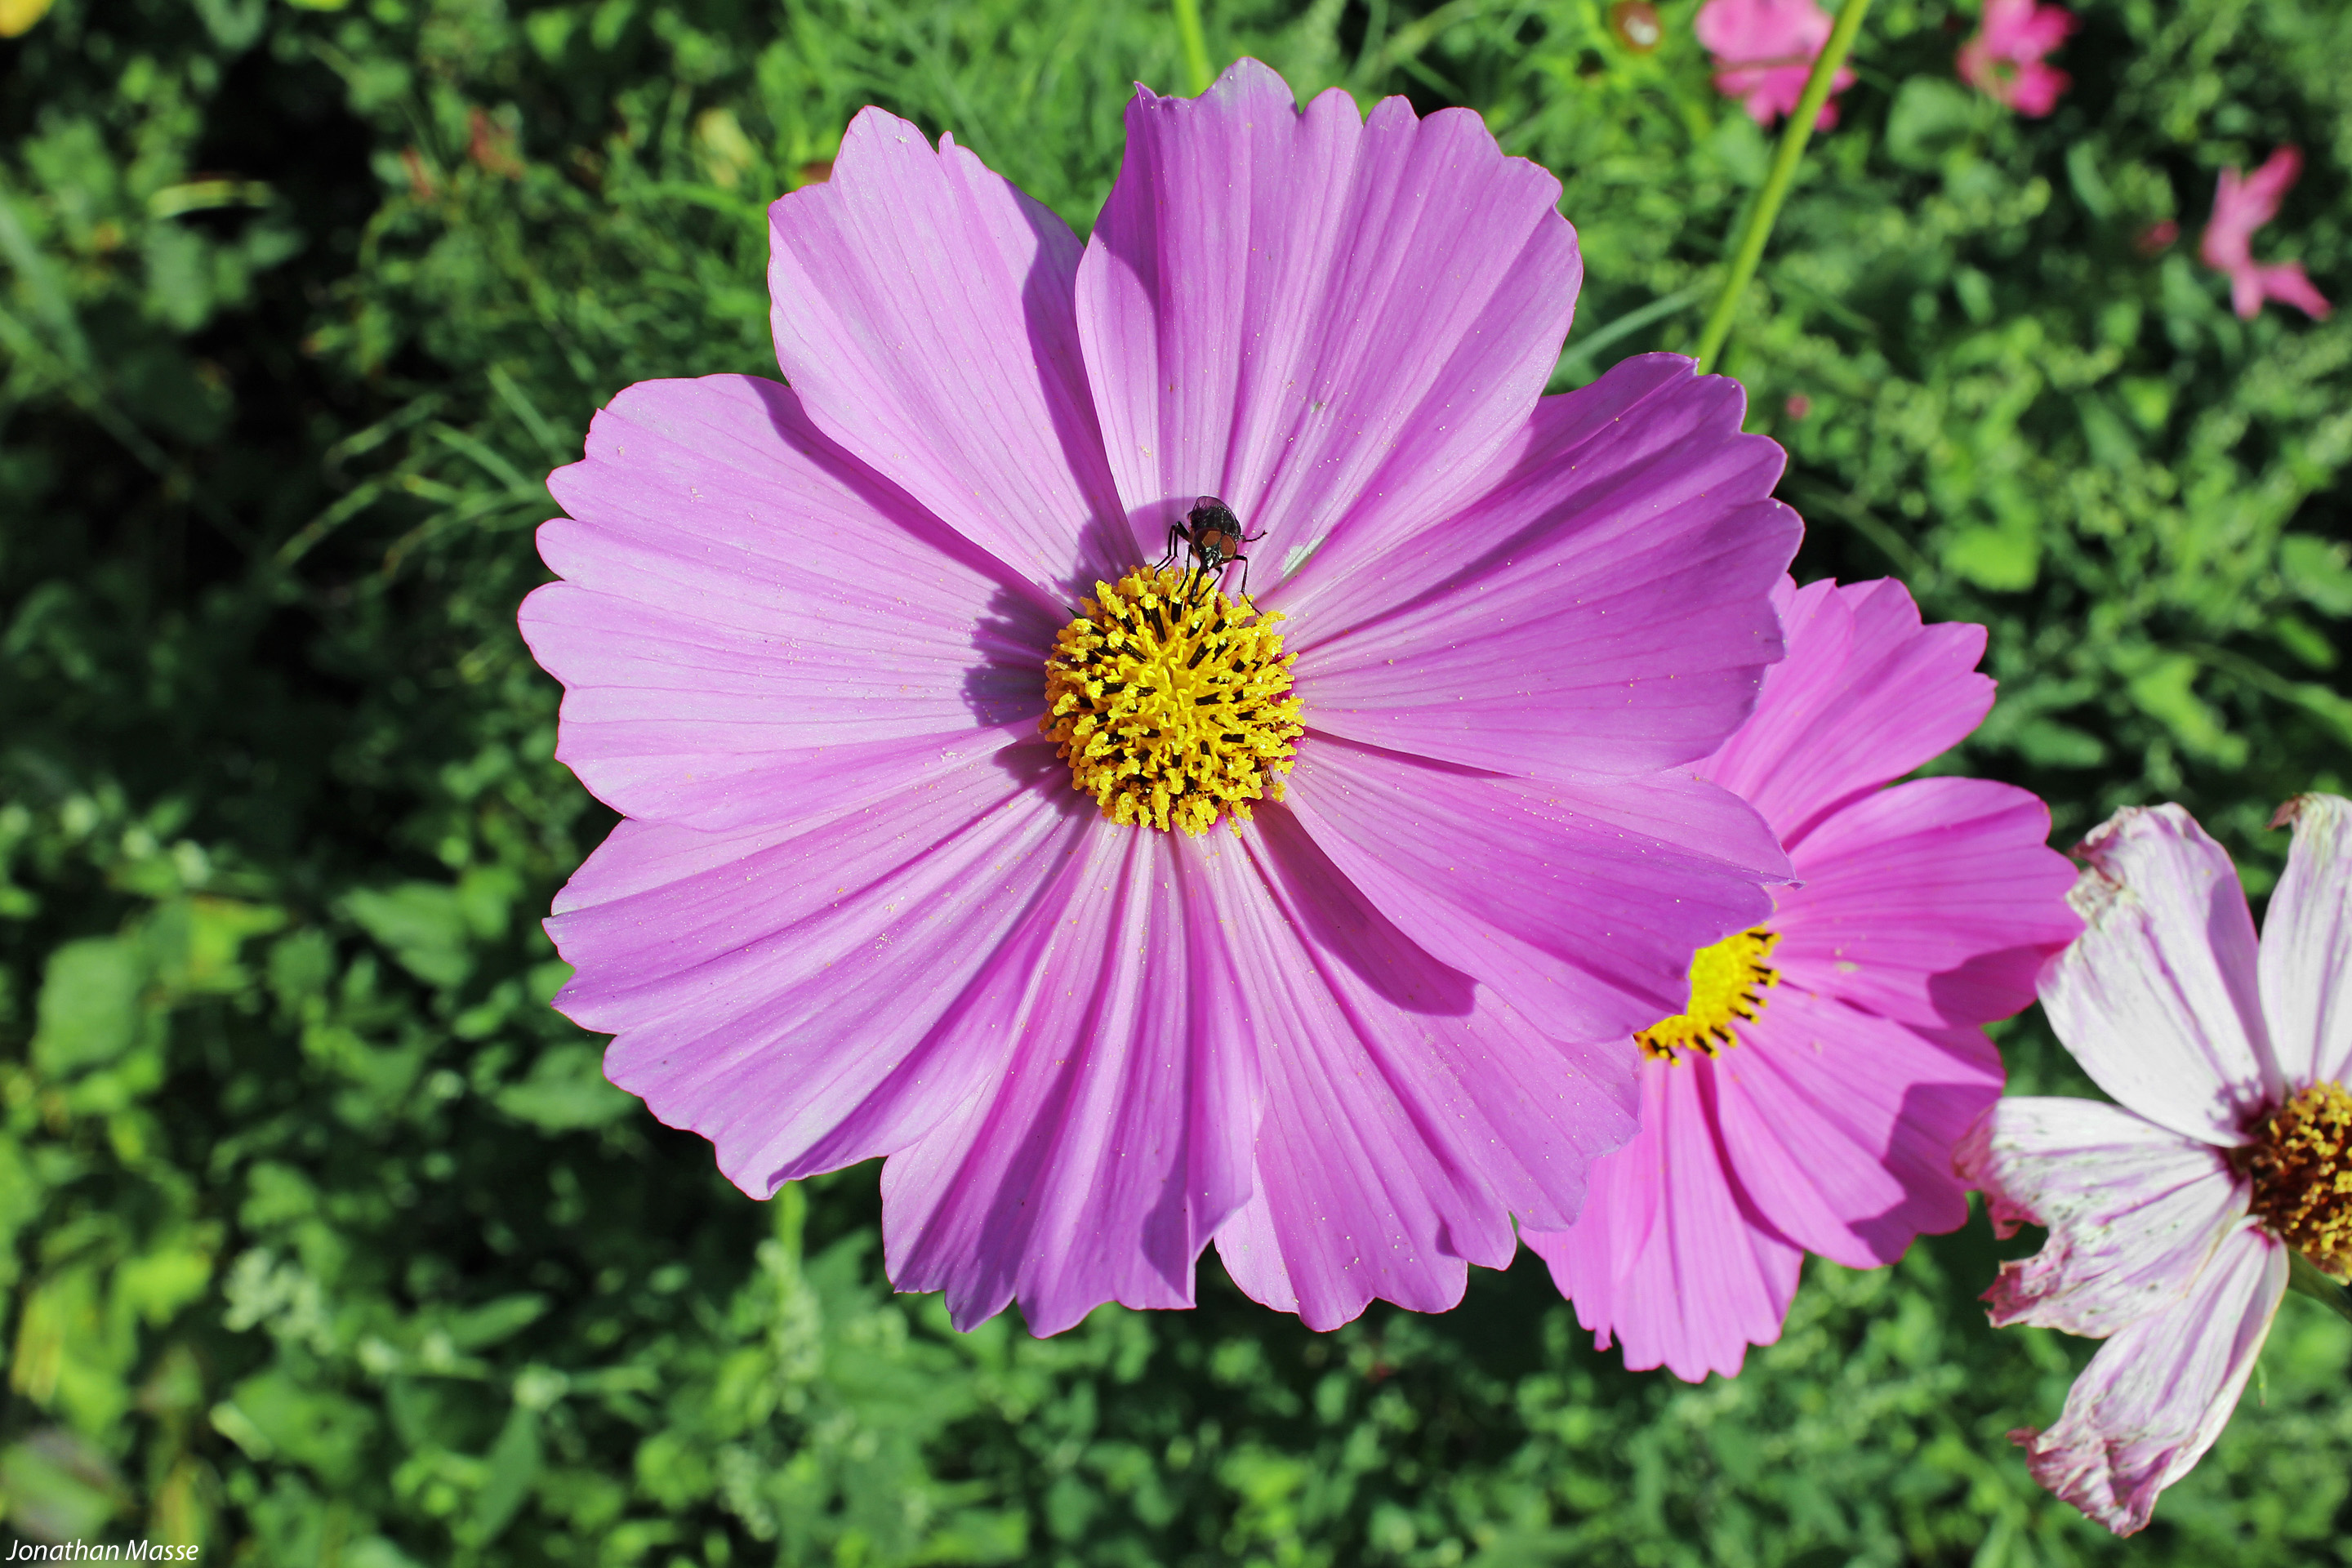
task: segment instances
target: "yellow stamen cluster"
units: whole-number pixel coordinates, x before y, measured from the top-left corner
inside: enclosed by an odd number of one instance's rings
[[[1779,938],[1776,932],[1760,928],[1741,931],[1695,952],[1689,971],[1690,999],[1684,1013],[1663,1019],[1634,1037],[1645,1055],[1667,1062],[1677,1061],[1676,1047],[1700,1051],[1711,1058],[1739,1042],[1736,1024],[1753,1021],[1765,1005],[1764,992],[1780,983],[1779,972],[1765,963]]]
[[[1175,569],[1137,568],[1115,584],[1097,583],[1097,594],[1060,632],[1046,665],[1046,711],[1039,729],[1056,742],[1077,790],[1091,795],[1112,821],[1202,835],[1223,815],[1248,821],[1255,798],[1280,799],[1300,724],[1300,701],[1289,696],[1291,662],[1272,626],[1284,617],[1239,606],[1204,581]]]
[[[2252,1185],[2252,1211],[2269,1231],[2338,1280],[2352,1279],[2352,1094],[2336,1083],[2318,1083],[2295,1093],[2266,1122],[2242,1157],[2242,1166]]]

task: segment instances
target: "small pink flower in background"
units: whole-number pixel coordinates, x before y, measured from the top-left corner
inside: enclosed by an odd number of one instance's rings
[[[1894,1262],[1918,1233],[1954,1230],[1967,1218],[1965,1190],[1950,1168],[1954,1142],[2001,1089],[2002,1064],[1979,1026],[2029,1005],[2038,965],[2080,928],[2063,900],[2073,871],[2046,844],[2048,810],[2028,792],[1994,782],[1942,776],[1881,788],[1962,740],[1990,708],[1994,683],[1974,671],[1986,635],[1973,624],[1925,625],[1901,583],[1784,584],[1778,597],[1789,655],[1766,674],[1755,713],[1697,772],[1756,805],[1788,850],[1796,876],[1767,921],[1694,956],[1686,1011],[1642,1032],[1642,1130],[1631,1145],[1596,1163],[1585,1214],[1570,1230],[1523,1230],[1602,1348],[1620,1341],[1629,1368],[1664,1366],[1688,1381],[1738,1372],[1747,1346],[1777,1341],[1806,1250],[1856,1268]]]
[[[2048,1242],[2032,1258],[2005,1264],[1988,1295],[1995,1324],[2029,1323],[2105,1339],[2050,1430],[2015,1432],[2037,1480],[2120,1535],[2146,1526],[2159,1491],[2186,1474],[2219,1436],[2252,1368],[2289,1277],[2291,1247],[2339,1281],[2352,1268],[2352,805],[2336,795],[2305,795],[2280,811],[2295,834],[2259,942],[2231,860],[2179,805],[2122,810],[2079,847],[2088,864],[2070,899],[2088,924],[2084,935],[2042,971],[2040,993],[2058,1037],[2116,1104],[2057,1098],[2001,1100],[1960,1146],[1961,1173],[1986,1191],[2005,1234],[2021,1221],[2048,1226]]]
[[[2255,232],[2275,216],[2283,195],[2299,176],[2303,159],[2297,148],[2282,147],[2249,177],[2231,168],[2221,173],[2212,214],[2200,243],[2200,259],[2231,277],[2233,309],[2242,319],[2252,319],[2267,298],[2296,306],[2315,319],[2326,319],[2332,308],[2307,278],[2300,262],[2261,265],[2251,258],[2251,241]]]
[[[1813,63],[1834,27],[1832,18],[1812,0],[1707,0],[1696,19],[1695,31],[1701,44],[1716,57],[1716,85],[1725,95],[1741,100],[1751,118],[1767,126],[1796,108]],[[1837,121],[1834,95],[1823,105],[1816,128],[1829,130]],[[1856,79],[1852,69],[1842,66],[1832,79],[1832,94],[1850,87]]]
[[[1963,47],[1957,60],[1962,79],[2027,118],[2046,116],[2072,80],[2067,73],[2044,64],[2042,59],[2077,27],[2077,18],[2062,7],[2039,5],[2032,0],[1986,0],[1980,28]]]
[[[2162,219],[2150,224],[2136,237],[2135,246],[2140,254],[2152,257],[2160,254],[2178,240],[2179,233],[2179,224],[2172,219]]]
[[[548,930],[575,971],[556,1005],[612,1041],[605,1070],[667,1122],[708,1136],[724,1173],[750,1194],[881,1155],[886,1266],[899,1289],[937,1290],[966,1328],[1018,1300],[1035,1332],[1068,1329],[1101,1301],[1181,1308],[1211,1241],[1244,1291],[1328,1329],[1381,1299],[1428,1310],[1459,1300],[1469,1264],[1507,1267],[1523,1223],[1571,1223],[1592,1161],[1633,1132],[1636,1026],[1677,1004],[1689,952],[1765,916],[1788,860],[1753,808],[1688,771],[1739,724],[1782,640],[1771,601],[1801,526],[1771,495],[1784,455],[1741,428],[1741,390],[1672,354],[1634,357],[1577,393],[1545,398],[1581,273],[1555,177],[1501,151],[1476,114],[1323,94],[1303,110],[1276,72],[1244,59],[1198,100],[1135,96],[1122,171],[1087,241],[956,144],[873,108],[855,118],[829,174],[771,207],[772,326],[785,383],[732,375],[635,384],[597,416],[539,544],[556,574],[520,610],[533,654],[565,684],[557,754],[625,818],[559,895]],[[1153,568],[1202,495],[1237,511],[1251,575]]]

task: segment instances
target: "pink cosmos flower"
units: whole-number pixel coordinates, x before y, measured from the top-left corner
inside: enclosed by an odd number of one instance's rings
[[[940,1291],[966,1327],[1018,1299],[1037,1332],[1066,1329],[1098,1302],[1185,1306],[1208,1241],[1255,1298],[1333,1327],[1377,1298],[1433,1310],[1459,1300],[1467,1264],[1507,1265],[1514,1225],[1570,1223],[1591,1161],[1633,1131],[1634,1026],[1679,1003],[1688,952],[1761,918],[1787,858],[1744,802],[1686,772],[1740,721],[1781,641],[1769,597],[1801,527],[1770,495],[1783,455],[1740,428],[1740,390],[1673,355],[1633,359],[1580,393],[1544,399],[1581,270],[1551,175],[1500,152],[1476,115],[1321,95],[1303,112],[1275,72],[1244,60],[1199,100],[1136,97],[1122,173],[1087,243],[960,147],[872,108],[851,123],[831,176],[772,207],[773,331],[788,385],[735,375],[637,384],[598,416],[540,544],[557,574],[520,612],[534,654],[566,684],[558,755],[626,818],[562,892],[548,928],[576,973],[557,1005],[613,1040],[606,1070],[669,1123],[700,1131],[747,1193],[882,1155],[887,1264],[900,1289]]]
[[[2039,990],[2053,1028],[2082,1067],[2118,1104],[2055,1098],[2006,1098],[1967,1137],[1958,1155],[1963,1175],[1985,1189],[2005,1234],[2021,1221],[2048,1226],[2047,1244],[2032,1258],[2007,1263],[1988,1295],[1995,1324],[2032,1323],[2106,1340],[2074,1385],[2056,1426],[2015,1433],[2037,1480],[2120,1535],[2146,1526],[2160,1490],[2186,1474],[2219,1436],[2253,1366],[2289,1276],[2291,1247],[2339,1281],[2352,1273],[2352,805],[2334,795],[2305,795],[2279,812],[2295,834],[2259,942],[2231,860],[2179,805],[2121,810],[2078,847],[2088,864],[2071,899],[2088,929],[2042,972]]]
[[[2243,176],[2234,168],[2221,173],[2212,214],[2200,243],[2200,259],[2231,278],[2233,310],[2241,319],[2253,319],[2267,298],[2294,305],[2318,320],[2330,314],[2331,306],[2309,280],[2300,262],[2258,265],[2250,255],[2252,234],[2274,216],[2284,194],[2298,178],[2303,160],[2297,148],[2282,147],[2250,176]]]
[[[1696,772],[1738,792],[1760,809],[1789,852],[1796,876],[1768,921],[1695,956],[1686,1006],[1643,1033],[1641,1133],[1596,1164],[1585,1213],[1572,1229],[1523,1231],[1602,1349],[1620,1340],[1629,1368],[1666,1367],[1688,1382],[1739,1371],[1747,1346],[1777,1341],[1806,1250],[1856,1268],[1894,1262],[1918,1233],[1956,1229],[1967,1217],[1965,1190],[1950,1171],[1953,1144],[2002,1086],[2000,1058],[1978,1026],[2027,1005],[2038,964],[2079,928],[2063,900],[2072,870],[2046,844],[2048,811],[2032,794],[1999,783],[1944,776],[1879,787],[1948,749],[1976,727],[1991,702],[1994,683],[1974,671],[1986,635],[1973,624],[1924,625],[1906,588],[1890,580],[1840,586],[1826,581],[1779,592],[1789,656],[1768,674],[1755,714]]]
[[[1741,100],[1752,119],[1766,126],[1797,108],[1813,63],[1834,28],[1832,18],[1812,0],[1708,0],[1696,17],[1695,35],[1717,58],[1716,86],[1725,95]],[[1842,66],[1832,77],[1832,95],[1821,110],[1816,129],[1827,130],[1835,124],[1838,111],[1834,96],[1857,79],[1852,69]]]
[[[2072,81],[2069,74],[2043,63],[2043,57],[2058,47],[2078,26],[2075,16],[2060,6],[2037,5],[2034,0],[1986,0],[1979,30],[1960,49],[1957,64],[1963,79],[2026,117],[2045,117]]]

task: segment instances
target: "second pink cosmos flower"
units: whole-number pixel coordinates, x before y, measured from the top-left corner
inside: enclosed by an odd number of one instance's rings
[[[1523,1233],[1603,1347],[1621,1341],[1630,1368],[1664,1366],[1687,1381],[1738,1372],[1748,1346],[1777,1341],[1806,1251],[1859,1268],[1894,1262],[1918,1234],[1955,1229],[1967,1216],[1965,1189],[1951,1167],[1955,1142],[2002,1088],[2001,1061],[1979,1026],[2031,1003],[2038,964],[2080,928],[2065,900],[2073,871],[2046,844],[2048,810],[2027,791],[1989,781],[1938,776],[1881,788],[1964,739],[1990,708],[1994,684],[1975,671],[1986,634],[1970,624],[1926,625],[1898,582],[1780,589],[1788,658],[1769,671],[1755,714],[1696,771],[1753,802],[1786,847],[1797,875],[1767,920],[1696,957],[1686,1005],[1643,1033],[1641,1134],[1596,1165],[1586,1213],[1572,1229]]]
[[[1633,1131],[1634,1029],[1679,1004],[1690,952],[1763,918],[1788,861],[1753,809],[1687,771],[1740,722],[1781,642],[1769,595],[1798,541],[1797,518],[1769,498],[1782,454],[1740,428],[1740,392],[1666,355],[1630,361],[1582,392],[1544,400],[1581,272],[1552,176],[1501,152],[1476,116],[1320,96],[1303,113],[1272,71],[1244,60],[1197,101],[1137,95],[1119,179],[1087,244],[964,150],[873,109],[850,125],[830,181],[775,204],[771,281],[782,384],[738,376],[638,384],[598,416],[540,545],[558,575],[521,612],[534,654],[566,684],[559,754],[626,819],[563,889],[548,929],[577,972],[557,1005],[613,1040],[606,1068],[667,1121],[704,1133],[747,1192],[884,1155],[885,1247],[900,1289],[941,1290],[964,1326],[1019,1300],[1038,1332],[1067,1328],[1098,1302],[1183,1306],[1211,1238],[1244,1289],[1322,1328],[1381,1298],[1427,1310],[1459,1300],[1467,1263],[1507,1264],[1521,1221],[1556,1229],[1576,1219],[1591,1163]],[[1250,536],[1250,595],[1153,563],[1198,496],[1221,496]]]

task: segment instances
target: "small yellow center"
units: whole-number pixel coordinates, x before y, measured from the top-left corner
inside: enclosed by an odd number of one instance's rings
[[[1258,797],[1279,800],[1301,725],[1299,699],[1288,696],[1295,655],[1285,657],[1274,624],[1284,617],[1243,607],[1196,578],[1180,570],[1137,568],[1115,584],[1102,584],[1058,635],[1046,664],[1046,710],[1039,728],[1056,742],[1077,790],[1091,795],[1112,821],[1201,835],[1229,813],[1236,834]]]
[[[1645,1056],[1675,1063],[1676,1047],[1700,1051],[1711,1058],[1739,1041],[1736,1025],[1755,1020],[1765,1005],[1764,992],[1780,983],[1779,973],[1766,963],[1779,935],[1764,928],[1743,931],[1695,952],[1689,970],[1690,999],[1684,1013],[1663,1019],[1634,1037]]]
[[[2252,1187],[2252,1210],[2267,1229],[2337,1280],[2352,1279],[2352,1094],[2336,1083],[2318,1083],[2295,1093],[2265,1122],[2241,1161]]]

